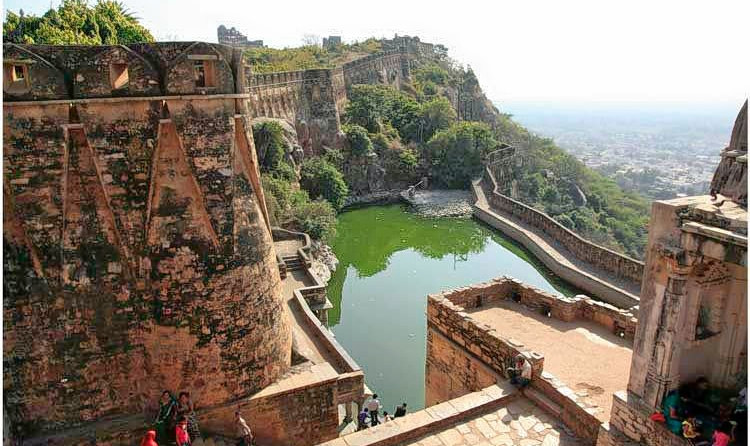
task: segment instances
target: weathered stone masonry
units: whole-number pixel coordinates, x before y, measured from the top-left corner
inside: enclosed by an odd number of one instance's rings
[[[427,406],[479,390],[503,378],[506,368],[512,365],[512,359],[521,353],[532,365],[533,377],[530,390],[525,395],[560,419],[581,437],[592,443],[596,441],[601,424],[588,406],[555,377],[543,371],[544,357],[514,340],[506,338],[494,328],[477,321],[467,311],[489,304],[497,300],[513,300],[563,321],[578,319],[590,320],[628,338],[633,338],[637,322],[631,313],[584,297],[568,298],[551,295],[514,279],[502,277],[489,282],[460,288],[429,296],[427,308],[428,330],[426,376],[426,402]]]
[[[163,389],[188,390],[206,406],[221,404],[253,394],[278,379],[291,365],[291,332],[281,307],[280,281],[260,187],[244,88],[244,63],[241,53],[226,47],[202,43],[159,44],[97,47],[4,46],[6,69],[21,65],[27,76],[6,88],[4,108],[4,403],[16,433],[25,436],[69,427],[111,416],[143,413]],[[195,71],[204,70],[203,82],[196,81]]]

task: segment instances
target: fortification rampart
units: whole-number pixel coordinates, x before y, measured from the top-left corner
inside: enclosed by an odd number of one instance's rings
[[[281,288],[260,182],[246,102],[242,54],[222,46],[197,42],[99,47],[67,47],[5,45],[5,69],[14,73],[5,86],[4,119],[4,355],[5,403],[15,436],[26,437],[82,425],[106,418],[151,413],[162,389],[187,390],[206,407],[252,395],[280,378],[291,365],[291,331],[282,309]]]
[[[307,155],[319,154],[323,147],[340,147],[343,143],[340,125],[340,115],[346,103],[348,89],[355,84],[387,84],[399,87],[410,74],[404,51],[394,50],[367,56],[333,69],[319,69],[248,75],[246,91],[251,95],[249,103],[254,117],[268,117],[286,120],[296,128],[300,142]]]
[[[531,207],[500,193],[494,174],[488,165],[484,170],[482,180],[482,188],[491,207],[512,215],[526,224],[539,229],[559,243],[574,255],[578,259],[612,274],[619,278],[640,284],[643,273],[644,263],[588,241],[566,228],[549,216]]]

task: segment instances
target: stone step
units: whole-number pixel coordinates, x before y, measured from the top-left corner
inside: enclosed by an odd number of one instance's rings
[[[562,408],[556,403],[552,401],[540,392],[530,387],[527,387],[522,390],[524,395],[538,406],[552,415],[559,418],[562,412]]]

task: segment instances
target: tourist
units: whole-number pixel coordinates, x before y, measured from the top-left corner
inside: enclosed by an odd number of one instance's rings
[[[188,431],[191,441],[194,441],[200,437],[200,433],[194,409],[194,405],[190,398],[189,392],[181,392],[179,395],[176,410],[177,419],[181,419],[182,417],[186,417],[188,421]]]
[[[179,421],[175,429],[175,437],[177,446],[190,446],[191,442],[190,438],[188,434],[188,420],[186,416],[183,416]]]
[[[363,430],[368,428],[367,420],[368,416],[368,409],[365,407],[359,412],[358,417],[358,421],[357,430]]]
[[[371,399],[366,406],[369,411],[370,416],[371,420],[371,426],[373,427],[379,424],[378,412],[382,407],[377,394],[374,394]]]
[[[146,434],[141,441],[140,446],[158,446],[158,445],[155,440],[156,438],[156,431],[154,430],[149,430]]]
[[[711,405],[710,400],[710,387],[708,381],[705,377],[700,377],[693,383],[687,384],[680,389],[680,395],[686,411],[695,414],[702,414],[700,413],[711,414],[715,412]]]
[[[515,357],[516,360],[515,367],[511,369],[511,383],[519,387],[519,388],[523,388],[528,385],[532,377],[532,368],[530,362],[522,355],[520,354]]]
[[[720,427],[715,430],[712,437],[712,446],[728,446],[728,445],[732,438],[732,431],[733,425],[729,422],[723,422]]]
[[[394,417],[395,418],[402,417],[406,415],[407,409],[407,404],[405,401],[401,406],[397,406],[395,410]]]
[[[166,390],[162,394],[159,403],[159,410],[155,422],[157,442],[163,444],[170,444],[174,438],[172,435],[174,431],[174,423],[176,415],[176,401],[170,391]]]
[[[682,424],[679,413],[681,409],[680,404],[680,397],[678,389],[674,389],[668,393],[663,402],[663,414],[665,418],[666,425],[669,430],[678,435],[682,435]]]
[[[386,422],[391,421],[395,418],[393,416],[389,415],[390,414],[386,411],[384,411],[383,414],[383,422]]]
[[[235,423],[238,440],[237,442],[237,446],[249,446],[253,444],[254,437],[250,428],[246,422],[241,416],[239,411],[235,411]]]

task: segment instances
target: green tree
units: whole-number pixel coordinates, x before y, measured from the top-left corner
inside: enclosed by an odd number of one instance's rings
[[[489,126],[483,123],[475,122],[457,122],[447,129],[437,132],[427,144],[426,153],[430,167],[431,179],[440,185],[452,188],[465,188],[469,186],[471,179],[479,174],[482,168],[481,162],[484,155],[495,149],[498,145]]]
[[[381,132],[384,126],[391,125],[397,130],[401,138],[405,141],[416,141],[418,133],[420,105],[416,100],[389,86],[377,85],[354,85],[351,90],[345,113],[345,119],[347,123],[360,125],[372,133]]]
[[[342,207],[348,194],[348,188],[341,172],[337,170],[334,166],[322,158],[315,157],[305,161],[302,165],[300,184],[302,188],[308,192],[311,198],[316,199],[321,197],[327,200],[337,210]]]
[[[113,0],[99,0],[92,8],[86,0],[63,0],[58,9],[51,9],[41,17],[8,11],[3,26],[3,42],[35,44],[51,44],[55,45],[74,44],[96,45],[107,44],[122,44],[155,41],[150,32],[140,24],[138,19],[121,2]]]
[[[440,97],[431,100],[421,105],[420,113],[421,131],[420,140],[427,141],[438,131],[449,127],[452,123],[456,121],[456,113],[452,105],[448,99],[444,97]]]
[[[373,144],[368,134],[367,130],[363,127],[355,124],[347,125],[343,128],[346,135],[352,155],[357,156],[367,155],[373,151]]]

